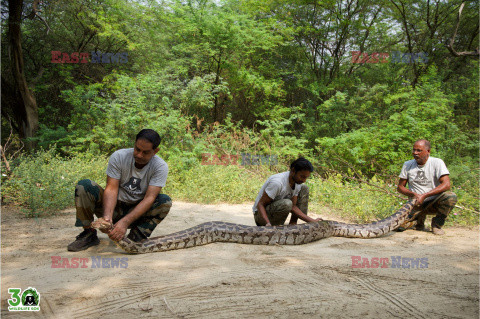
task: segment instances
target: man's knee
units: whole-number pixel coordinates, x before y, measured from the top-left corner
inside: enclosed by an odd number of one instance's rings
[[[292,210],[293,204],[291,200],[292,199],[282,199],[275,202],[276,210],[284,212],[289,212]]]
[[[170,205],[171,207],[172,202],[171,198],[168,195],[164,194],[158,194],[155,200],[154,205],[160,206],[161,205],[165,205],[163,204]]]
[[[75,197],[80,197],[89,194],[93,196],[94,196],[95,201],[98,201],[100,198],[100,190],[99,185],[89,179],[83,179],[85,180],[80,180],[77,184],[75,188]]]
[[[267,215],[272,225],[283,225],[285,221],[290,213],[292,209],[293,204],[291,200],[289,199],[282,199],[273,202],[266,207]]]
[[[157,215],[162,219],[166,217],[169,212],[172,205],[172,203],[171,199],[168,195],[164,194],[158,194],[152,206],[148,215]]]
[[[446,204],[453,207],[457,202],[457,195],[454,193],[450,191],[448,191],[444,193],[444,195],[445,199],[443,200],[445,203]]]
[[[168,195],[164,194],[158,194],[152,206],[152,209],[155,209],[160,207],[164,208],[164,210],[168,208],[167,213],[168,211],[172,205],[172,201],[170,197]]]

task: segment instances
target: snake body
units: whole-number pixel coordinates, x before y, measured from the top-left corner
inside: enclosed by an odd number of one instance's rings
[[[245,244],[272,245],[296,245],[309,243],[323,238],[332,237],[367,238],[374,238],[382,236],[397,228],[405,222],[412,219],[411,213],[414,206],[414,201],[409,201],[391,216],[381,220],[366,224],[350,224],[327,220],[296,225],[280,226],[250,226],[218,221],[206,222],[185,230],[158,237],[149,238],[140,242],[134,242],[126,237],[115,243],[122,249],[131,254],[158,252],[193,247],[216,242],[227,242]],[[111,229],[112,225],[100,218],[91,224],[93,228],[102,229]]]

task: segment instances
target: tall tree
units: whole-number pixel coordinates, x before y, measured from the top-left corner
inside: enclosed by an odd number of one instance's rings
[[[10,62],[10,68],[12,79],[11,84],[2,74],[2,81],[5,85],[6,90],[2,90],[2,102],[7,104],[11,103],[11,107],[19,134],[23,138],[33,137],[38,127],[38,110],[35,97],[28,85],[24,72],[25,68],[22,49],[21,30],[21,25],[23,6],[23,0],[10,0],[8,4],[8,35]],[[33,16],[36,16],[36,7],[38,0],[34,1]],[[28,143],[27,146],[32,147]]]

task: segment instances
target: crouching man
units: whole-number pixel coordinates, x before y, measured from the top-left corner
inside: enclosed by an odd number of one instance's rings
[[[414,226],[416,230],[425,230],[425,224],[426,215],[435,215],[432,219],[431,225],[433,233],[437,235],[444,235],[442,228],[448,215],[455,206],[457,199],[456,194],[450,191],[450,185],[449,172],[443,160],[429,156],[431,146],[429,141],[423,139],[415,142],[413,147],[412,154],[415,159],[404,162],[400,175],[399,183],[397,189],[400,193],[416,199],[416,203],[415,212],[419,212],[415,220],[409,220],[397,230],[402,231]],[[408,182],[408,188],[405,187]]]
[[[292,163],[289,171],[273,175],[269,177],[260,190],[253,207],[254,217],[257,226],[271,226],[284,225],[287,218],[291,213],[290,225],[296,224],[299,218],[307,222],[313,222],[321,220],[320,218],[316,219],[307,216],[309,191],[308,187],[304,184],[313,170],[312,164],[304,158],[299,158]]]
[[[124,238],[129,227],[130,231],[127,237],[132,240],[138,242],[148,238],[157,225],[166,217],[172,204],[170,197],[164,194],[159,194],[165,185],[168,173],[168,164],[156,154],[159,150],[158,146],[161,140],[157,132],[150,129],[143,129],[137,134],[134,148],[120,149],[111,155],[106,172],[107,176],[107,184],[105,190],[93,181],[87,179],[79,181],[76,186],[75,193],[76,221],[75,225],[84,229],[68,247],[68,251],[81,251],[100,243],[95,229],[90,226],[94,219],[94,215],[98,217],[102,217],[113,224],[113,229],[106,232],[111,240],[117,241]]]

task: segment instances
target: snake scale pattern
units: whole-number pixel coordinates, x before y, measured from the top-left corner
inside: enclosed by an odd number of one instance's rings
[[[285,226],[249,226],[218,221],[206,222],[185,230],[162,236],[149,238],[140,242],[134,242],[126,237],[115,244],[128,253],[136,254],[158,252],[193,247],[216,242],[227,242],[245,244],[272,245],[297,245],[309,243],[323,238],[332,237],[365,238],[374,238],[382,236],[397,228],[405,222],[415,219],[412,215],[414,204],[412,199],[392,215],[382,220],[366,224],[350,224],[326,220],[317,222]],[[110,230],[113,225],[100,218],[91,224],[93,228]]]

